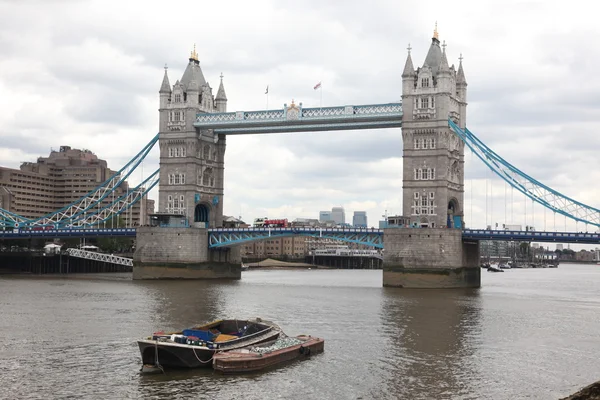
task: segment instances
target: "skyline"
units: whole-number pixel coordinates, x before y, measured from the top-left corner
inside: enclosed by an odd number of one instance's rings
[[[560,10],[548,2],[471,4],[466,15],[449,12],[464,3],[430,2],[437,15],[423,5],[414,5],[414,16],[402,13],[403,8],[392,2],[375,2],[368,10],[352,2],[342,8],[309,1],[310,10],[291,9],[274,2],[240,3],[224,18],[202,21],[209,29],[198,29],[191,22],[174,29],[153,29],[163,23],[161,7],[142,3],[144,14],[137,16],[135,2],[121,8],[119,16],[109,12],[113,2],[56,2],[51,6],[35,1],[17,3],[0,1],[10,11],[0,16],[0,48],[6,56],[0,63],[0,90],[1,95],[0,166],[18,168],[21,161],[30,161],[62,145],[89,149],[118,170],[158,131],[158,92],[166,62],[171,83],[180,78],[195,42],[205,76],[215,92],[222,71],[228,98],[228,111],[265,109],[268,97],[269,109],[279,109],[293,100],[309,108],[322,106],[395,102],[401,98],[401,75],[410,42],[415,67],[422,65],[437,20],[440,40],[446,41],[449,63],[457,65],[461,52],[468,86],[467,126],[494,151],[544,184],[582,202],[599,208],[600,190],[592,184],[600,179],[596,154],[600,141],[593,133],[600,123],[598,91],[600,79],[593,73],[600,51],[584,44],[599,31],[588,15],[577,15],[574,10]],[[367,131],[324,132],[230,137],[225,155],[225,214],[251,221],[258,217],[313,218],[328,204],[342,205],[348,210],[366,211],[374,227],[382,214],[401,214],[402,168],[402,142],[399,128]],[[490,194],[490,174],[481,162],[467,152],[465,158],[465,219],[467,226],[479,228],[496,224],[534,225],[538,230],[598,230],[548,215],[539,204],[534,207],[535,218],[531,219],[531,201],[505,204],[512,194],[497,177]],[[147,174],[158,166],[158,152],[155,148],[144,168]],[[225,10],[214,4],[202,6],[205,15],[218,15]],[[191,2],[178,1],[175,6],[190,7]],[[501,23],[510,14],[511,25]],[[269,24],[255,24],[267,18]],[[35,16],[37,24],[27,25]]]

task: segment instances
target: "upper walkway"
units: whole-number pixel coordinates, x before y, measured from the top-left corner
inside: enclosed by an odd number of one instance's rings
[[[394,103],[367,105],[352,105],[332,107],[303,108],[301,103],[297,105],[293,103],[289,106],[285,105],[281,110],[243,111],[220,113],[207,113],[197,114],[194,126],[201,129],[212,129],[217,134],[246,134],[291,132],[364,129],[395,127],[402,127],[402,103]]]

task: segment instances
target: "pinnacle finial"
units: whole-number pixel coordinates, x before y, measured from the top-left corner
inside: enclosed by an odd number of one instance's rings
[[[462,64],[463,57],[462,53],[460,53],[459,60],[460,64]]]
[[[165,71],[168,70],[168,66],[165,62],[164,70],[165,68]]]
[[[220,78],[222,82],[224,76],[222,72],[221,71]]]
[[[190,59],[195,60],[193,61],[198,61],[198,55],[196,51],[196,44],[194,44],[193,49],[190,54]]]
[[[437,39],[439,38],[437,26],[437,20],[435,23],[434,33],[433,34],[433,38]]]
[[[444,54],[446,50],[446,46],[447,46],[445,42],[445,41],[444,39],[442,46]]]
[[[408,51],[409,56],[411,53],[412,48],[409,42],[407,49]]]

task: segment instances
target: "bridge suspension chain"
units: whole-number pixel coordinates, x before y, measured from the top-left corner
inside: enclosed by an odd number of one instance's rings
[[[21,226],[25,225],[29,220],[17,214],[11,212],[7,210],[0,208],[0,228],[4,227],[8,227]]]
[[[137,186],[127,193],[115,199],[108,205],[100,209],[90,213],[84,212],[79,212],[70,219],[70,227],[80,227],[98,225],[105,221],[109,220],[114,217],[119,215],[130,208],[139,201],[151,190],[159,183],[159,168],[157,170]]]
[[[467,129],[462,129],[449,118],[449,126],[464,142],[484,163],[488,167],[510,185],[534,201],[555,212],[577,221],[583,222],[600,228],[600,210],[577,201],[552,189],[526,174],[505,160],[488,147],[471,132]]]
[[[100,185],[82,197],[71,204],[37,219],[29,219],[13,214],[12,218],[9,218],[6,210],[0,210],[2,218],[0,222],[7,226],[17,228],[27,226],[47,226],[62,227],[73,224],[73,219],[79,219],[81,215],[101,205],[103,200],[117,189],[136,169],[149,153],[157,142],[159,135],[157,134],[147,145],[122,168]]]

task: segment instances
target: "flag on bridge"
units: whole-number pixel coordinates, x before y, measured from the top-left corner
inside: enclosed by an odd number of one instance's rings
[[[314,90],[316,90],[320,88],[321,86],[321,82],[317,83],[314,87]]]
[[[267,85],[266,89],[265,94],[268,94],[269,90],[269,86]]]

